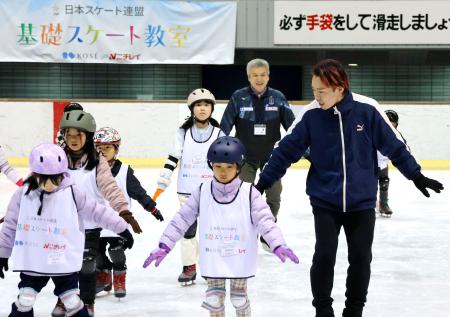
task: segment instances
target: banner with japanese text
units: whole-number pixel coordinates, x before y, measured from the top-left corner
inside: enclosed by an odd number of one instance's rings
[[[450,44],[450,1],[274,1],[274,44],[327,45],[414,45]]]
[[[219,2],[119,0],[38,0],[1,0],[0,5],[0,25],[2,32],[2,44],[0,48],[0,62],[41,62],[94,63],[167,64],[234,64],[234,56],[236,32],[236,2],[225,1]]]

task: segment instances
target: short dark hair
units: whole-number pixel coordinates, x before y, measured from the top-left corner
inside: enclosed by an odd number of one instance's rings
[[[313,67],[312,71],[312,75],[319,77],[324,84],[329,87],[334,87],[332,88],[340,87],[344,88],[344,94],[349,91],[349,79],[347,74],[341,63],[339,61],[332,59],[326,59],[319,62]]]

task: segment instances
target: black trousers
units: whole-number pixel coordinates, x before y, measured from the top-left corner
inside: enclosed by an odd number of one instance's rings
[[[99,249],[96,266],[98,270],[105,270],[123,271],[127,269],[126,262],[126,257],[125,252],[124,239],[120,237],[101,237],[99,240]],[[106,253],[108,250],[109,258]]]
[[[95,300],[96,288],[96,259],[98,255],[99,241],[100,236],[101,228],[96,229],[91,229],[85,230],[85,243],[82,268],[79,275],[80,279],[79,281],[80,285],[80,296],[85,304],[94,304]]]
[[[371,271],[370,266],[372,258],[372,246],[375,222],[375,209],[344,213],[339,211],[325,209],[313,206],[316,242],[312,265],[310,271],[311,285],[313,297],[313,305],[316,309],[316,316],[333,316],[331,292],[333,287],[334,269],[338,244],[338,239],[341,227],[343,226],[347,241],[349,266],[347,271],[346,288],[346,301],[343,316],[348,317],[360,317],[366,300]]]
[[[73,273],[68,275],[58,276],[35,276],[29,275],[25,273],[20,273],[20,281],[18,285],[18,289],[28,287],[33,289],[40,294],[41,291],[47,284],[50,279],[53,281],[55,287],[54,290],[54,294],[59,297],[59,296],[67,291],[71,290],[78,289],[78,282],[79,278],[78,273]]]

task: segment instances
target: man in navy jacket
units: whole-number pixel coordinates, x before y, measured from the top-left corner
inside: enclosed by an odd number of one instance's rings
[[[313,68],[312,85],[315,100],[309,104],[293,124],[290,132],[280,141],[263,170],[256,186],[262,192],[283,176],[290,165],[299,160],[309,146],[311,165],[307,178],[306,191],[310,198],[314,216],[316,241],[314,257],[310,273],[313,301],[317,317],[334,317],[331,294],[333,283],[336,254],[340,229],[343,227],[347,238],[349,265],[346,284],[347,289],[343,317],[360,317],[365,303],[370,276],[371,251],[374,231],[377,188],[377,150],[388,157],[406,178],[414,181],[415,186],[429,198],[428,187],[438,193],[443,189],[442,184],[422,175],[421,168],[410,153],[398,132],[390,125],[387,117],[375,100],[350,92],[348,76],[340,63],[334,60],[323,60]]]
[[[262,59],[253,59],[247,65],[247,74],[250,85],[234,92],[224,112],[220,125],[225,134],[229,135],[234,125],[236,132],[236,136],[244,145],[246,149],[246,160],[245,165],[241,168],[240,178],[247,182],[254,182],[258,169],[262,170],[262,168],[266,163],[272,151],[274,146],[281,136],[280,131],[281,125],[286,131],[290,126],[295,118],[293,113],[284,95],[278,90],[268,87],[269,77],[269,66],[268,62]],[[281,181],[273,182],[266,192],[266,200],[275,218],[277,217],[280,206],[282,186]],[[265,242],[261,237],[264,246]]]

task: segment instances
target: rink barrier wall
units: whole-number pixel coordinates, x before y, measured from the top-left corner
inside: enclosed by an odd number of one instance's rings
[[[124,158],[120,157],[120,160],[129,165],[135,168],[163,168],[166,158]],[[423,169],[430,170],[450,170],[450,160],[420,160],[419,163]],[[28,166],[28,158],[20,157],[9,157],[8,159],[10,164],[14,166],[20,167],[24,167]],[[309,169],[310,163],[303,159],[296,163],[291,166],[292,168]],[[389,162],[390,168],[396,168]]]
[[[178,128],[189,114],[188,108],[183,101],[132,101],[112,100],[92,101],[80,100],[86,111],[92,113],[97,123],[97,128],[105,126],[112,126],[120,132],[123,141],[120,150],[119,157],[136,167],[158,167],[163,166],[164,161],[173,144]],[[65,101],[39,100],[0,100],[0,143],[12,165],[23,166],[27,164],[27,158],[32,148],[38,144],[46,142],[53,142]],[[429,102],[405,103],[381,103],[383,110],[392,109],[398,112],[400,117],[399,129],[408,142],[413,154],[422,164],[424,168],[439,169],[450,169],[450,102],[444,103]],[[220,120],[226,105],[226,101],[219,101],[212,116],[216,119]],[[307,102],[291,102],[293,111],[298,114]],[[305,168],[303,160],[293,166]]]

